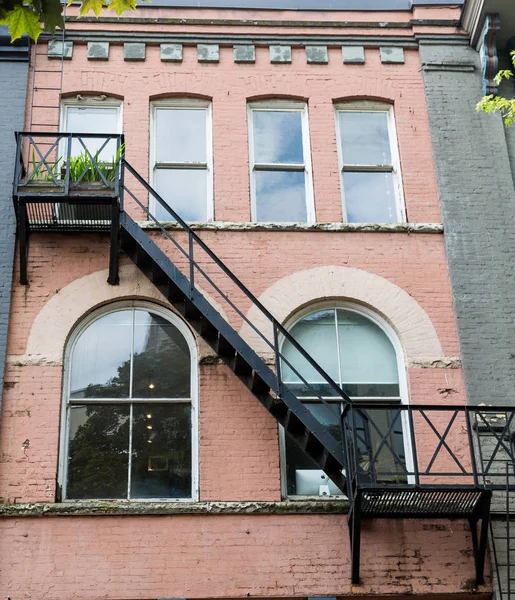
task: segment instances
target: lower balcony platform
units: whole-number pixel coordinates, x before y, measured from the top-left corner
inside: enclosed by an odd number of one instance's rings
[[[481,508],[482,503],[492,495],[491,490],[458,488],[442,489],[442,487],[425,489],[413,489],[412,487],[405,489],[379,488],[375,487],[371,489],[357,488],[356,495],[359,499],[361,516],[371,518],[472,518]]]

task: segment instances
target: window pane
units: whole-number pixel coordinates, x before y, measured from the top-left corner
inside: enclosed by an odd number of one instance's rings
[[[161,108],[156,110],[155,134],[156,138],[156,162],[206,162],[206,125],[207,113],[206,109],[179,109]]]
[[[260,222],[306,222],[307,218],[305,183],[305,172],[287,171],[255,171],[256,197],[256,220]]]
[[[288,495],[308,495],[313,496],[336,495],[342,495],[341,491],[297,445],[286,436],[287,491]],[[335,403],[332,407],[334,412],[323,404],[317,403],[306,403],[305,405],[314,415],[317,419],[337,440],[341,440],[341,433],[339,417],[340,405]]]
[[[114,107],[68,107],[66,111],[67,116],[66,131],[72,133],[107,133],[114,134],[119,133],[118,116],[118,109]],[[105,146],[100,155],[100,160],[105,161],[112,161],[116,154],[116,143],[113,139]],[[102,146],[106,140],[101,138],[97,139],[88,139],[84,138],[83,141],[90,152],[94,155]],[[73,140],[71,152],[71,156],[77,156],[84,153],[84,148],[78,140]]]
[[[110,313],[93,322],[80,336],[74,348],[71,360],[71,377],[70,398],[127,398],[129,393],[132,311],[127,310]]]
[[[337,313],[341,370],[341,376],[345,388],[354,396],[399,396],[397,361],[395,351],[387,336],[377,325],[362,315],[338,309]]]
[[[393,223],[398,221],[392,173],[367,173],[345,172],[343,177],[344,181],[345,201],[347,213],[347,221],[351,223]]]
[[[391,165],[392,161],[390,148],[388,128],[388,118],[387,113],[340,111],[339,114],[342,152],[344,164],[349,165]]]
[[[255,163],[277,163],[304,164],[302,137],[302,113],[298,111],[265,111],[253,110]]]
[[[292,336],[335,382],[339,383],[335,313],[334,309],[316,312],[305,318],[294,326],[290,331]],[[327,396],[336,394],[314,367],[310,365],[294,347],[286,340],[282,348],[283,358],[292,365],[293,369],[283,362],[283,380],[301,396],[312,396],[314,391],[301,382],[299,374],[309,383],[313,385],[316,393]]]
[[[87,406],[70,406],[70,419],[67,497],[71,499],[121,499],[127,497],[128,462],[129,446],[129,415],[130,407],[126,405],[91,405]]]
[[[137,310],[135,314],[133,385],[133,398],[190,398],[190,354],[188,346],[184,337],[176,327],[161,316],[145,311]]]
[[[155,174],[156,190],[163,198],[179,215],[184,221],[207,221],[207,171],[200,169],[156,169]],[[156,201],[156,207],[154,211],[154,217],[161,221],[170,221],[174,220],[171,214]]]
[[[144,405],[134,405],[133,413],[131,498],[188,498],[192,497],[191,416],[191,408],[189,404],[148,404]]]

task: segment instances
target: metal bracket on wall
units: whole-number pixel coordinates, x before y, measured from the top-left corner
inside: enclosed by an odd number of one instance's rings
[[[483,94],[488,95],[492,94],[497,96],[498,90],[498,86],[494,80],[496,74],[498,70],[498,59],[496,35],[500,28],[500,18],[499,14],[490,14],[486,15],[482,31],[479,39],[477,48],[480,54],[483,80]]]

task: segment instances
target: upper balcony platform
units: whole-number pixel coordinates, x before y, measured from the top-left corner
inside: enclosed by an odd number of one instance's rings
[[[118,249],[120,212],[122,208],[120,182],[122,171],[121,166],[124,149],[123,136],[118,134],[98,134],[27,132],[18,132],[16,136],[17,144],[15,170],[13,186],[13,198],[18,224],[20,248],[20,282],[26,285],[29,237],[34,232],[86,233],[91,232],[111,234],[111,243],[109,277],[108,281],[113,284],[118,283]]]
[[[19,132],[17,136],[17,149],[13,196],[21,230],[23,222],[28,232],[111,232],[113,209],[119,210],[121,161],[124,147],[122,135],[112,134],[40,133]]]

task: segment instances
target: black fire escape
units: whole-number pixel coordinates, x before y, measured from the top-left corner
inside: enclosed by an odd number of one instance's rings
[[[513,413],[503,407],[427,406],[353,402],[219,258],[123,158],[123,137],[115,134],[19,133],[17,137],[17,158],[13,194],[18,223],[21,284],[27,284],[29,237],[35,233],[98,233],[110,236],[109,284],[118,284],[118,259],[120,251],[129,257],[258,399],[295,442],[349,499],[349,526],[352,555],[352,582],[360,582],[361,525],[365,518],[463,518],[470,523],[477,585],[484,583],[484,567],[492,491],[515,490],[514,478],[507,482],[505,467],[499,467],[500,456],[513,472],[513,446],[511,442]],[[307,397],[321,401],[331,411],[336,404],[327,402],[328,396],[344,405],[339,433],[320,423],[301,401]],[[150,197],[177,221],[173,232],[166,230],[147,208]],[[124,211],[124,201],[145,216],[157,233],[150,236]],[[280,349],[285,341],[298,353],[298,361],[287,358]],[[320,383],[309,383],[300,371],[307,364]],[[115,155],[111,162],[104,160],[106,148]],[[283,379],[283,370],[288,369],[290,381]],[[251,312],[260,316],[258,321],[248,317]],[[88,150],[94,140],[97,151]],[[293,372],[296,385],[290,385]]]

